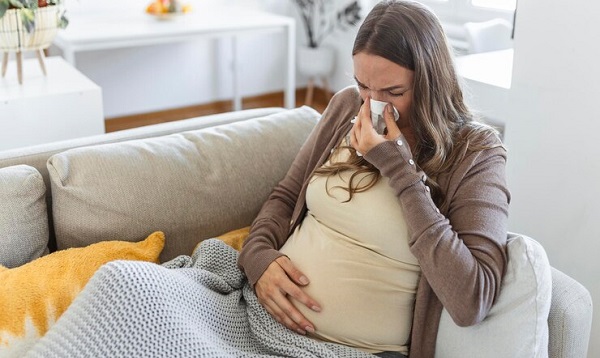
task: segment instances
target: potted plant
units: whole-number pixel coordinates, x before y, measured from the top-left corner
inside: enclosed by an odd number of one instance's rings
[[[62,0],[0,0],[0,49],[3,53],[2,74],[4,78],[8,61],[8,53],[16,52],[19,83],[22,83],[21,63],[22,59],[21,55],[23,51],[30,50],[35,51],[45,76],[45,68],[42,50],[50,46],[59,28],[65,28],[69,23],[61,6]]]
[[[336,29],[344,29],[348,27],[357,25],[361,19],[360,14],[360,7],[357,0],[348,4],[338,11],[333,8],[335,1],[327,0],[293,0],[299,11],[307,38],[309,48],[318,48],[326,37]]]
[[[327,36],[336,30],[346,28],[357,25],[361,21],[360,12],[360,7],[358,1],[352,1],[337,11],[335,7],[336,1],[328,0],[293,0],[299,12],[307,40],[307,45],[298,47],[298,71],[309,78],[307,95],[306,96],[306,103],[310,105],[312,98],[313,86],[314,78],[321,78],[325,88],[326,95],[329,95],[329,90],[327,82],[327,77],[332,72],[335,61],[335,54],[333,49],[327,46],[323,46],[323,42]]]
[[[35,30],[36,22],[36,10],[48,7],[49,10],[55,11],[58,15],[56,25],[59,28],[64,28],[69,24],[64,11],[59,12],[59,8],[52,8],[52,6],[61,5],[62,0],[0,0],[0,20],[5,16],[11,16],[11,9],[13,14],[17,13],[23,27],[29,33]]]

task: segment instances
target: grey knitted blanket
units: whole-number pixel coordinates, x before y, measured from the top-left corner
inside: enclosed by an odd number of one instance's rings
[[[192,257],[182,255],[162,266],[144,262],[116,261],[103,266],[93,277],[69,308],[43,338],[28,352],[27,357],[200,357],[348,357],[365,358],[374,356],[345,346],[320,342],[292,332],[277,322],[263,309],[236,263],[238,252],[216,239],[203,241]]]

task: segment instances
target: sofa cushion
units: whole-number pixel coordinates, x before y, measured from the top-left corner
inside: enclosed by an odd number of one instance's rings
[[[232,229],[246,226],[251,223],[274,186],[282,179],[299,149],[319,118],[319,113],[307,106],[258,118],[219,126],[160,137],[73,149],[52,156],[48,163],[53,195],[53,217],[58,248],[84,246],[98,241],[120,239],[135,241],[155,230],[163,231],[170,238],[160,259],[166,261],[180,254],[190,254],[197,243],[204,239],[216,236]]]
[[[156,262],[165,242],[164,234],[156,231],[143,241],[138,243],[111,241],[99,243],[83,248],[76,248],[54,252],[14,269],[0,268],[0,340],[0,357],[23,357],[28,349],[57,321],[100,266],[112,260],[136,260]]]
[[[46,188],[41,175],[35,168],[24,165],[18,165],[0,169],[0,196],[2,204],[0,208],[0,265],[12,268],[23,264],[41,256],[46,252],[49,234],[48,229],[47,210],[45,198]]]
[[[502,282],[501,292],[485,320],[477,325],[469,327],[459,327],[454,323],[446,310],[442,313],[436,345],[436,357],[444,358],[463,357],[548,357],[548,316],[550,308],[552,285],[551,268],[543,247],[533,239],[521,235],[509,234],[507,247],[508,253],[508,266]]]

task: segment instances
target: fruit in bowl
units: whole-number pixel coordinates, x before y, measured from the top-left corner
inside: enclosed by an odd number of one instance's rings
[[[191,12],[191,6],[188,4],[183,4],[178,0],[155,0],[146,7],[146,12],[150,14],[159,16],[159,17],[172,15],[177,14],[183,14]]]

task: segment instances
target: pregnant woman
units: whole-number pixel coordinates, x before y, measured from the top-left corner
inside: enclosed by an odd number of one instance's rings
[[[433,357],[441,312],[444,307],[459,326],[475,325],[485,318],[499,292],[506,261],[506,227],[510,197],[505,180],[506,151],[494,129],[476,121],[465,104],[447,41],[439,21],[429,9],[416,2],[387,0],[376,5],[359,28],[352,52],[356,85],[345,89],[335,95],[286,175],[269,197],[254,222],[238,262],[253,286],[259,301],[274,318],[290,329],[318,340],[340,343],[384,357]],[[385,130],[380,135],[371,122],[370,99],[388,103],[384,112]]]

